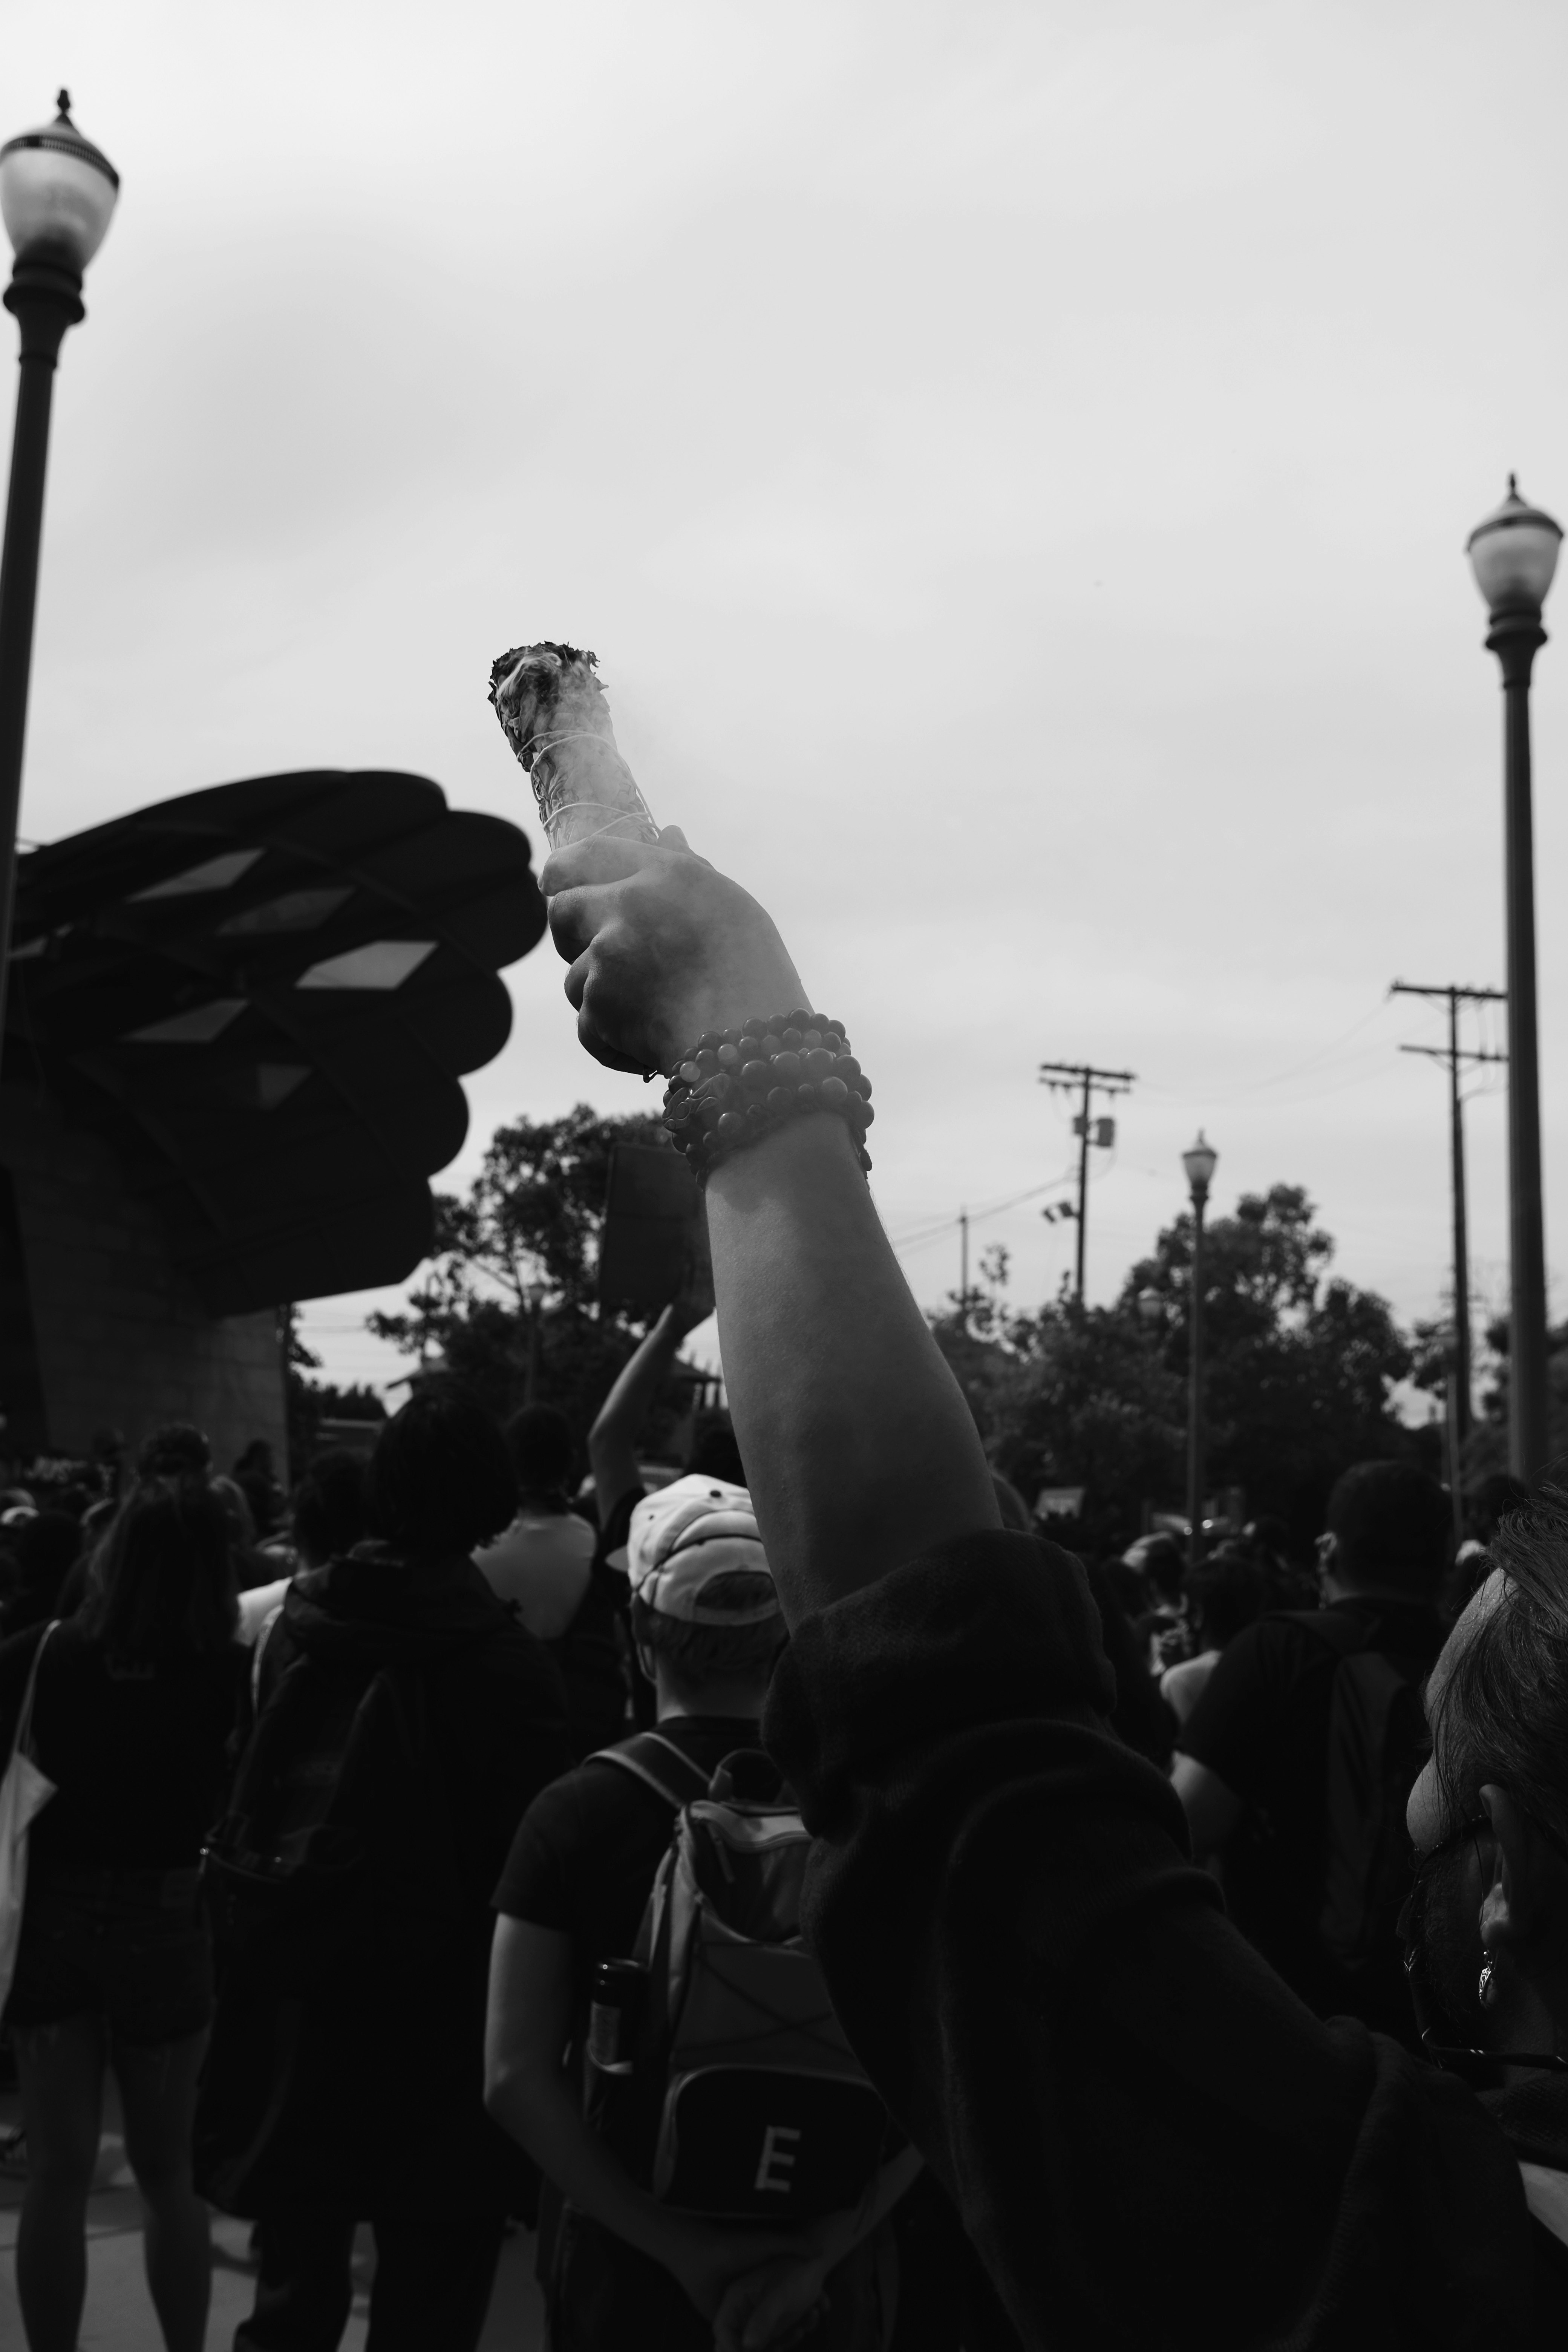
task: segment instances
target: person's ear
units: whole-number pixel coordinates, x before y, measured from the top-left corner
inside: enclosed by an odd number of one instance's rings
[[[1568,1891],[1561,1883],[1563,1874],[1542,1837],[1505,1789],[1489,1783],[1479,1790],[1479,1801],[1494,1834],[1495,1849],[1492,1880],[1483,1897],[1479,1916],[1480,1937],[1489,1953],[1509,1945],[1517,1946],[1530,1939],[1542,1925],[1543,1914],[1554,1907],[1554,1899]]]
[[[634,1644],[637,1663],[642,1675],[651,1686],[657,1684],[655,1653],[646,1644],[640,1642]]]

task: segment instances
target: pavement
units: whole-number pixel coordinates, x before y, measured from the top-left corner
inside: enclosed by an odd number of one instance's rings
[[[89,2288],[79,2342],[80,2352],[162,2352],[163,2343],[142,2274],[140,2200],[125,2159],[112,2082],[107,2087],[105,2125],[89,2211]],[[535,2239],[521,2228],[506,2242],[479,2352],[543,2352],[542,2304],[534,2277]],[[235,2327],[251,2308],[256,2268],[247,2250],[251,2225],[215,2214],[213,2293],[207,2342],[213,2352],[228,2352]],[[8,2352],[22,2352],[25,2341],[15,2288],[14,2250],[24,2180],[0,2173],[0,2345]],[[374,2246],[368,2231],[362,2231],[355,2251],[353,2310],[342,2342],[343,2352],[362,2352],[366,2341],[369,2282],[374,2271]],[[20,2124],[19,2102],[15,2093],[0,2093],[0,2141]]]

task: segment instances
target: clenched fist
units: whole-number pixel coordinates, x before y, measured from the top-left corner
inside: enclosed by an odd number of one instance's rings
[[[810,1006],[798,975],[770,916],[745,891],[689,849],[679,828],[670,826],[652,844],[600,835],[552,854],[540,876],[556,949],[570,964],[564,992],[577,1012],[579,1040],[596,1059],[617,1069],[668,1071],[701,1033]]]

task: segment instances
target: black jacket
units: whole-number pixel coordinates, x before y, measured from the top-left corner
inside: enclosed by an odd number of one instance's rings
[[[372,1853],[395,1855],[431,1895],[437,1924],[432,1943],[429,1916],[401,1929],[397,1883],[374,1914],[382,1923],[368,1958],[361,1941],[292,1999],[238,1959],[221,1988],[197,2138],[207,2177],[247,2183],[227,2200],[233,2211],[262,2210],[276,2192],[333,2197],[363,2209],[379,2166],[406,2163],[411,2146],[447,2189],[487,2202],[516,2194],[521,2160],[482,2108],[483,2044],[493,1887],[523,1811],[572,1761],[564,1695],[557,1667],[468,1560],[406,1562],[380,1544],[364,1544],[292,1584],[259,1658],[261,1708],[300,1654],[329,1665],[413,1669],[422,1717],[418,1795],[434,1789],[434,1802],[410,1820],[407,1779],[387,1779],[389,1820],[372,1819]],[[262,2134],[271,2152],[248,2176],[242,2162],[258,2089],[253,2052],[269,2042],[287,2058],[287,2096],[279,2055]],[[416,1936],[420,1958],[413,1977],[407,1954]]]
[[[1505,2351],[1568,2340],[1562,2299],[1543,2333],[1540,2303],[1554,2303],[1518,2169],[1517,2116],[1493,2116],[1466,2087],[1350,2019],[1321,2023],[1226,1920],[1214,1881],[1190,1864],[1184,1817],[1169,1782],[1110,1730],[1115,1691],[1086,1580],[1068,1556],[1018,1534],[981,1534],[912,1562],[799,1625],[775,1673],[764,1730],[816,1834],[805,1917],[837,2011],[861,2058],[951,2195],[1026,2345],[1148,2352],[1178,2347]]]

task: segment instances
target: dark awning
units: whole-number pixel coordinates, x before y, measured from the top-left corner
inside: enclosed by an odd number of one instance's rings
[[[44,1089],[68,1118],[95,1129],[116,1148],[129,1187],[156,1202],[180,1262],[217,1316],[402,1279],[430,1249],[430,1177],[458,1153],[468,1116],[458,1076],[491,1060],[510,1033],[510,1000],[498,972],[536,945],[546,922],[523,834],[500,818],[450,811],[434,782],[400,772],[321,771],[248,780],[164,803],[24,856],[20,869],[2,1076],[8,1084]]]

